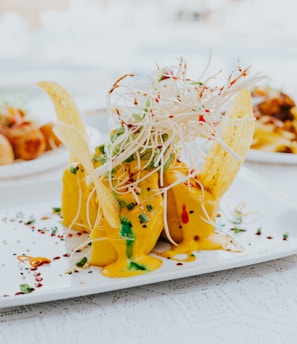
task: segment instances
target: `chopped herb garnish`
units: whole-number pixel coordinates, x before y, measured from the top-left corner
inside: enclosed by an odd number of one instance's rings
[[[139,270],[144,271],[148,269],[145,266],[145,265],[140,264],[133,261],[131,261],[128,268],[130,270]]]
[[[92,157],[93,162],[99,162],[103,164],[107,161],[105,156],[101,156],[95,155]]]
[[[100,145],[96,147],[98,149],[100,153],[105,154],[105,145],[103,144]]]
[[[135,155],[132,155],[126,159],[125,162],[131,162],[135,159],[134,156]]]
[[[58,228],[55,226],[51,228],[51,235],[55,235],[57,232]]]
[[[162,133],[162,138],[164,142],[167,141],[169,136],[168,133],[164,133],[163,135]]]
[[[53,207],[52,209],[54,213],[58,213],[61,212],[61,207]]]
[[[138,217],[140,221],[140,223],[144,223],[149,221],[148,217],[144,214],[143,213],[139,215],[138,216]]]
[[[153,208],[151,204],[147,204],[146,207],[149,212],[151,212]]]
[[[121,221],[121,227],[120,234],[122,238],[126,240],[126,254],[128,258],[132,257],[134,241],[135,239],[135,235],[132,229],[132,223],[126,218],[122,218]]]
[[[289,235],[289,233],[287,232],[283,234],[283,240],[287,240]]]
[[[76,174],[78,169],[78,167],[76,166],[71,166],[70,165],[69,170],[72,174]]]
[[[136,205],[132,202],[128,204],[126,205],[128,206],[126,206],[128,210],[132,210],[135,206]]]
[[[27,284],[20,284],[20,286],[19,286],[22,293],[26,294],[31,293],[34,289]]]
[[[87,261],[87,257],[82,257],[76,264],[77,267],[82,267],[86,264],[88,260]]]
[[[261,235],[262,231],[262,227],[258,227],[256,231],[256,235]]]
[[[233,233],[239,233],[247,231],[246,230],[246,229],[235,227],[231,229],[235,232]]]
[[[124,127],[120,127],[116,129],[115,129],[112,134],[110,139],[112,143],[115,141],[118,136],[122,135],[125,131]]]
[[[27,225],[33,224],[36,220],[34,216],[32,214],[26,222]]]

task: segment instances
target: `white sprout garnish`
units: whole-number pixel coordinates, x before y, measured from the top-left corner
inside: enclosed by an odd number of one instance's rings
[[[96,169],[96,175],[101,176],[130,159],[136,160],[138,164],[138,170],[151,169],[155,171],[160,171],[160,177],[174,158],[179,157],[180,151],[184,149],[185,143],[194,142],[198,137],[219,142],[227,150],[229,149],[221,137],[220,128],[224,119],[223,108],[239,90],[263,79],[260,73],[248,78],[250,67],[244,69],[237,67],[229,76],[222,86],[211,86],[211,82],[216,79],[217,74],[210,76],[204,81],[195,81],[187,77],[187,64],[182,57],[177,65],[161,69],[158,67],[156,72],[153,76],[148,90],[141,90],[127,82],[136,76],[133,74],[127,74],[118,79],[107,94],[107,107],[110,113],[120,126],[113,131],[110,142],[105,147],[106,162]],[[114,184],[113,188],[118,190]],[[162,185],[162,178],[159,183]]]

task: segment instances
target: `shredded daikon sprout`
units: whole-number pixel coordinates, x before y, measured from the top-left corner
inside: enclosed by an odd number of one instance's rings
[[[178,65],[161,69],[158,67],[156,73],[152,76],[148,90],[139,89],[129,82],[137,75],[127,74],[118,79],[107,94],[107,107],[112,117],[120,125],[112,132],[110,141],[105,147],[106,162],[96,169],[96,175],[102,176],[131,158],[137,161],[139,171],[152,168],[152,172],[160,171],[160,185],[163,186],[162,176],[164,171],[174,158],[179,157],[182,150],[187,151],[185,145],[200,138],[219,142],[225,149],[231,151],[222,139],[220,128],[225,118],[223,112],[224,106],[232,101],[232,97],[241,89],[263,79],[263,75],[257,74],[248,78],[250,67],[243,69],[238,66],[221,86],[211,86],[211,82],[216,79],[217,74],[211,76],[202,81],[194,81],[187,76],[187,65],[184,59],[180,58]],[[128,180],[123,180],[115,186],[110,175],[110,183],[116,192],[127,189]],[[130,186],[135,187],[143,178],[139,178],[136,183]],[[198,149],[196,153],[202,154]]]

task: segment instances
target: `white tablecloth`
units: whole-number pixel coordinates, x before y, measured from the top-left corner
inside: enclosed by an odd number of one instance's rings
[[[78,298],[10,308],[0,310],[0,343],[36,343],[40,344],[55,343],[163,343],[209,343],[214,344],[245,343],[262,344],[297,343],[297,254],[288,257],[255,265],[187,278]],[[245,164],[264,177],[267,184],[284,194],[293,202],[297,202],[296,165],[283,166],[253,163]]]

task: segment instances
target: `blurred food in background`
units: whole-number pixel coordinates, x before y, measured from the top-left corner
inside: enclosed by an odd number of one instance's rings
[[[255,126],[254,139],[251,148],[254,149],[273,152],[290,153],[297,154],[297,111],[296,104],[292,97],[280,90],[267,86],[265,87],[255,87],[252,92],[254,104]]]
[[[32,120],[24,109],[7,104],[3,104],[0,108],[0,165],[6,165],[14,163],[17,160],[32,160],[38,158],[40,155],[49,150],[53,150],[61,146],[61,143],[55,135],[52,130],[54,124],[51,121],[42,125]]]

